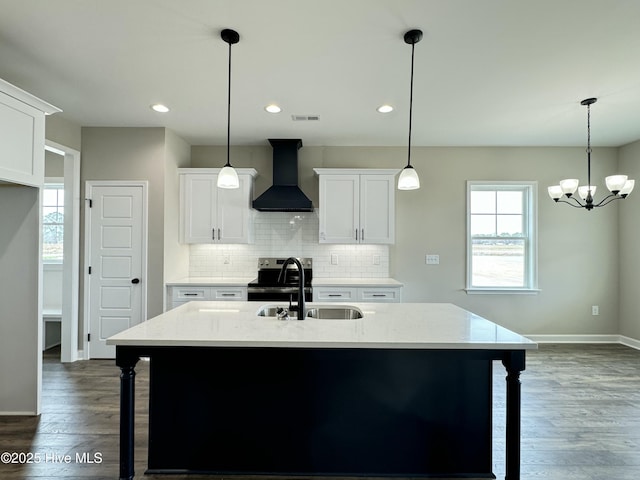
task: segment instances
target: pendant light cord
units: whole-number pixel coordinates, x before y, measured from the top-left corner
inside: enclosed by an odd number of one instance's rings
[[[228,109],[227,116],[227,161],[225,166],[231,166],[230,163],[230,119],[231,97],[231,43],[229,43],[228,68],[228,101],[227,105]]]
[[[587,148],[588,170],[588,189],[590,194],[591,188],[591,182],[590,178],[591,172],[591,163],[590,159],[591,155],[590,136],[590,103],[587,106]]]
[[[414,66],[414,58],[415,42],[412,43],[411,64],[410,87],[410,95],[409,118],[409,123],[408,146],[408,159],[407,166],[410,167],[411,147],[412,122],[412,114],[413,92]]]

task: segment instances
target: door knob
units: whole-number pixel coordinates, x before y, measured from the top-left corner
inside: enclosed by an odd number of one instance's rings
[[[141,281],[140,280],[139,278],[135,278],[131,280],[131,283],[133,284],[137,284]]]

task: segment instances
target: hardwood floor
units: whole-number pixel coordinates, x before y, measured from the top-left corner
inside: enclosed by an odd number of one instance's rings
[[[640,352],[620,345],[542,345],[539,350],[527,355],[527,369],[522,376],[522,479],[577,480],[634,480],[640,478]],[[56,479],[89,480],[118,478],[119,371],[112,360],[95,360],[61,365],[53,353],[45,354],[43,378],[43,414],[39,417],[0,417],[0,452],[12,452],[23,457],[31,455],[32,464],[0,464],[0,479]],[[145,476],[148,385],[148,363],[140,362],[137,367],[136,392],[137,403],[136,432],[136,478],[155,480],[211,478],[198,476]],[[494,421],[494,472],[498,478],[504,478],[504,369],[497,363],[494,369],[495,398]]]

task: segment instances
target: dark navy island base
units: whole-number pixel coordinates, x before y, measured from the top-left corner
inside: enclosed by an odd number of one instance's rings
[[[506,460],[506,480],[520,480],[520,372],[525,369],[525,350],[475,349],[288,348],[244,347],[169,347],[117,345],[116,363],[121,371],[120,479],[133,479],[134,411],[135,365],[141,356],[150,357],[150,383],[148,472],[154,474],[214,474],[431,477],[446,478],[496,478],[492,472],[492,361],[501,360],[507,371]]]

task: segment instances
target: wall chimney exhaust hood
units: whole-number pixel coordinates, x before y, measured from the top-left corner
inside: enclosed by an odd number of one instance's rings
[[[268,139],[273,148],[273,185],[253,201],[253,208],[259,211],[284,212],[313,212],[312,202],[301,190],[298,185],[298,151],[302,146],[302,139]]]

